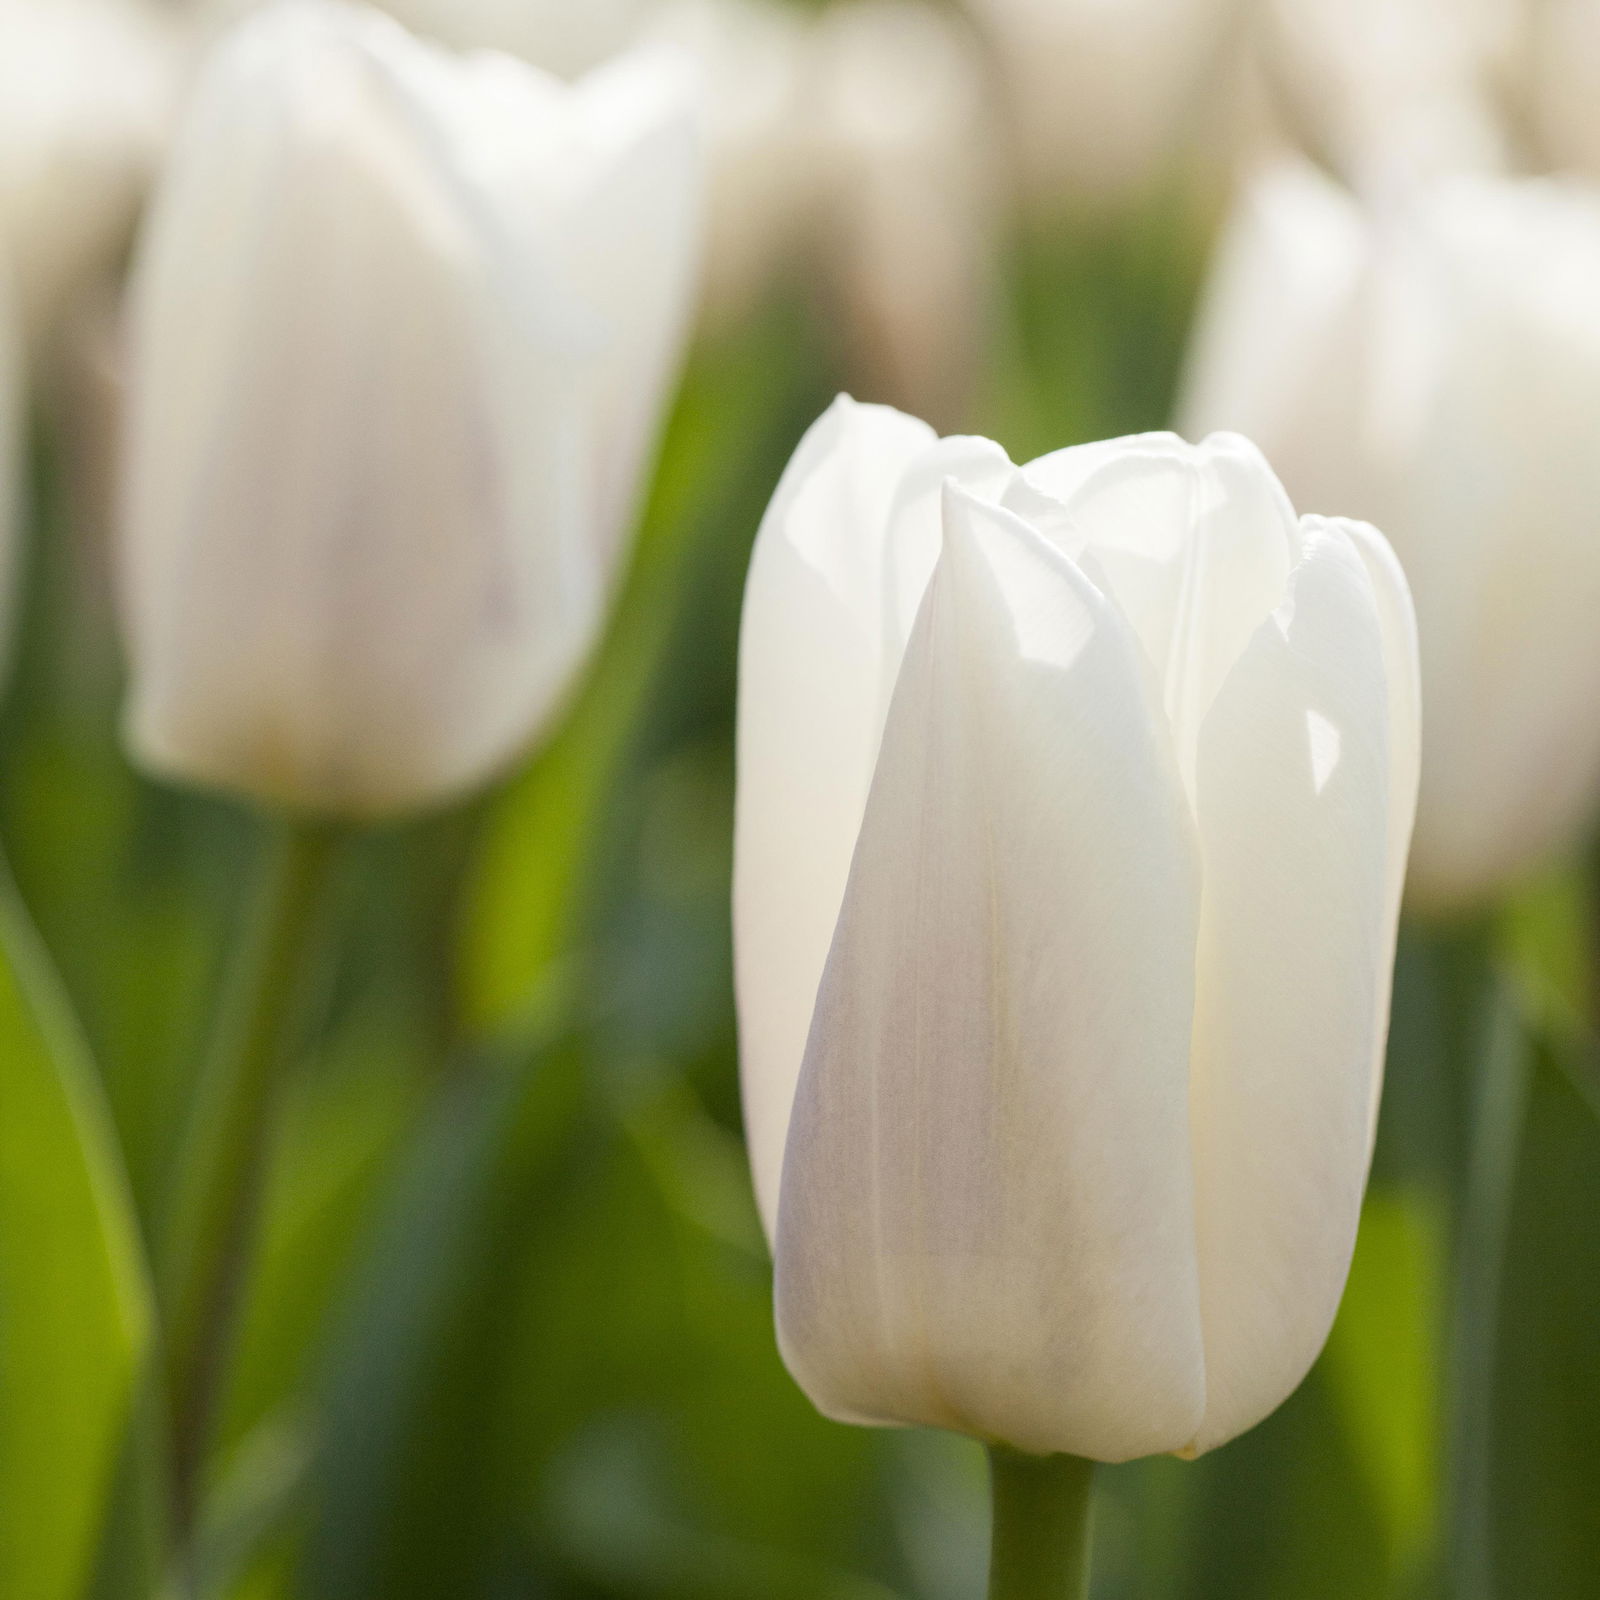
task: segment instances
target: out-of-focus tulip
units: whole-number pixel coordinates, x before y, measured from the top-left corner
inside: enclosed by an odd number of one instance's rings
[[[1187,433],[1225,425],[1254,431],[1301,506],[1347,509],[1377,521],[1390,533],[1417,597],[1427,726],[1412,883],[1420,902],[1441,905],[1483,899],[1575,834],[1600,800],[1600,629],[1600,460],[1594,448],[1594,418],[1600,414],[1600,194],[1560,182],[1453,178],[1425,186],[1403,210],[1374,215],[1309,167],[1270,169],[1248,189],[1223,244],[1197,336],[1181,418]]]
[[[1518,48],[1522,0],[1264,0],[1261,22],[1264,63],[1296,131],[1313,143],[1345,176],[1364,185],[1388,183],[1422,173],[1495,169],[1506,162],[1505,138],[1497,102]]]
[[[1600,177],[1600,4],[1595,0],[1544,0],[1531,10],[1523,90],[1527,117],[1541,145],[1541,152],[1554,167]]]
[[[815,52],[815,27],[801,12],[771,0],[683,0],[662,10],[645,34],[688,50],[700,65],[707,92],[707,129],[711,184],[706,270],[706,305],[713,319],[735,318],[757,303],[763,290],[808,247],[816,221],[819,165],[810,108]]]
[[[874,396],[939,416],[960,415],[984,331],[999,186],[992,117],[974,41],[967,31],[916,0],[854,0],[825,14],[818,41],[816,108],[823,200],[821,244],[860,383],[870,386]]]
[[[685,329],[698,233],[699,162],[692,74],[660,53],[625,58],[570,88],[505,55],[455,59],[415,41],[387,17],[323,0],[289,0],[244,22],[211,59],[154,206],[137,267],[122,584],[133,665],[130,736],[139,758],[160,772],[326,813],[381,814],[438,801],[474,785],[517,752],[552,714],[597,628]]]
[[[738,991],[747,1126],[759,1199],[775,1244],[779,1334],[788,1366],[821,1410],[853,1422],[935,1424],[1031,1450],[1109,1459],[1211,1448],[1263,1418],[1297,1385],[1323,1342],[1343,1288],[1373,1141],[1398,903],[1416,789],[1416,646],[1405,582],[1382,537],[1366,525],[1297,517],[1265,461],[1245,440],[1220,435],[1197,449],[1161,434],[1066,450],[1018,470],[987,440],[944,439],[902,414],[840,401],[803,442],[766,516],[750,570],[741,650],[735,902]]]
[[[94,273],[108,265],[124,244],[167,132],[181,60],[176,24],[158,8],[123,0],[0,0],[0,248],[9,253],[23,324],[36,332],[46,326]]]
[[[382,0],[383,7],[405,24],[459,49],[486,47],[509,51],[562,76],[574,76],[589,70],[627,47],[655,0],[491,0]]]
[[[494,49],[517,55],[538,67],[564,77],[576,77],[630,46],[643,20],[655,9],[659,0],[372,0],[410,30],[457,50]],[[275,0],[205,0],[216,21],[225,23]]]
[[[1108,200],[1138,189],[1178,156],[1183,140],[1213,110],[1213,82],[1223,65],[1240,0],[966,0],[967,8],[990,43],[1005,84],[1004,104],[1014,129],[1019,160],[1030,190],[1043,200],[1064,196]]]

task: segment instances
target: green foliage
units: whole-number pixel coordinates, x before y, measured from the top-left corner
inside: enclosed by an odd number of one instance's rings
[[[77,1595],[90,1574],[104,1498],[113,1478],[147,1347],[150,1323],[148,1290],[125,1177],[100,1088],[66,1012],[53,975],[9,883],[0,887],[0,1593],[60,1600]]]
[[[1600,1572],[1600,1500],[1595,1443],[1600,1437],[1600,1135],[1600,1077],[1592,1047],[1548,1041],[1533,1061],[1510,1211],[1498,1316],[1490,1438],[1493,1594],[1528,1600],[1577,1596]]]
[[[987,1534],[982,1451],[965,1440],[844,1428],[819,1418],[785,1374],[772,1335],[770,1271],[740,1144],[729,925],[736,634],[748,547],[786,457],[836,386],[825,330],[790,296],[697,351],[669,426],[637,553],[603,650],[552,742],[492,794],[458,812],[367,837],[349,852],[325,910],[326,948],[296,1031],[198,1547],[193,1600],[966,1600],[981,1592]],[[1480,1547],[1496,1597],[1581,1596],[1600,1565],[1600,1084],[1587,1028],[1599,960],[1586,869],[1572,863],[1522,897],[1503,926],[1408,930],[1400,964],[1382,1134],[1349,1292],[1325,1357],[1278,1415],[1202,1462],[1140,1462],[1098,1475],[1096,1600],[1407,1600],[1481,1593],[1443,1565],[1458,1502],[1460,1417],[1471,1416],[1493,1516]],[[149,1329],[139,1233],[159,1217],[252,853],[252,829],[227,806],[139,780],[117,747],[118,690],[93,530],[41,455],[36,540],[16,673],[0,728],[0,828],[50,961],[11,898],[0,894],[0,1596],[78,1600],[93,1564],[114,1469],[125,1467],[97,1600],[153,1600],[158,1581],[133,1559],[160,1525],[159,1394],[134,1401]],[[1166,422],[1206,229],[1158,199],[1136,215],[1034,228],[1017,240],[1001,338],[971,419],[1018,455]],[[1475,1286],[1470,1387],[1459,1361],[1465,1261]],[[1505,1095],[1485,1097],[1486,1061],[1511,1027]],[[96,1064],[78,1041],[49,965],[58,969]]]

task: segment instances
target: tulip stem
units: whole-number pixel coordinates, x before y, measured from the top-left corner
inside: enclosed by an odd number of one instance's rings
[[[1494,1394],[1507,1244],[1531,1078],[1531,1051],[1519,1011],[1504,990],[1498,992],[1474,1060],[1461,1064],[1474,1075],[1471,1135],[1455,1255],[1455,1298],[1450,1355],[1451,1401],[1447,1447],[1449,1593],[1458,1600],[1491,1600],[1495,1590],[1492,1565]]]
[[[192,1541],[206,1463],[252,1255],[261,1193],[286,1054],[285,1032],[303,968],[303,957],[336,843],[333,830],[319,825],[274,824],[256,891],[244,917],[223,990],[210,1054],[199,1077],[176,1173],[159,1272],[171,1425],[173,1526],[180,1552]]]
[[[990,1447],[993,1523],[988,1600],[1084,1600],[1089,1591],[1090,1520],[1094,1463],[1070,1455],[1030,1456],[996,1445]]]

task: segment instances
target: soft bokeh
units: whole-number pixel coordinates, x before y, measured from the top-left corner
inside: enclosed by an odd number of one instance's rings
[[[927,1430],[857,1430],[821,1418],[779,1359],[772,1265],[743,1143],[730,914],[740,607],[757,527],[799,439],[841,389],[998,442],[1013,459],[1147,429],[1235,426],[1251,431],[1303,511],[1375,516],[1412,572],[1434,730],[1432,893],[1402,923],[1384,1101],[1348,1286],[1324,1354],[1278,1412],[1200,1459],[1131,1463],[1099,1472],[1095,1600],[1574,1600],[1600,1571],[1600,1052],[1600,875],[1595,867],[1594,552],[1591,217],[1600,176],[1600,23],[1581,0],[393,0],[388,20],[445,49],[511,52],[478,70],[582,77],[634,47],[677,49],[701,78],[710,172],[699,314],[678,387],[628,357],[619,405],[667,419],[654,466],[604,472],[622,531],[589,651],[527,752],[460,804],[342,835],[331,884],[301,942],[261,1193],[189,1576],[203,1600],[965,1600],[982,1593],[987,1522],[980,1448]],[[17,330],[0,368],[1,503],[18,506],[0,742],[0,983],[0,1594],[24,1600],[150,1600],[161,1593],[157,1438],[141,1376],[153,1354],[149,1271],[274,829],[244,806],[136,771],[122,744],[129,653],[110,606],[111,540],[127,506],[126,396],[140,391],[126,268],[151,192],[217,42],[254,0],[0,0],[0,248]],[[348,466],[325,424],[336,351],[284,334],[311,305],[301,233],[271,273],[250,265],[263,212],[220,136],[210,146],[230,201],[185,227],[164,297],[173,337],[224,363],[194,282],[243,260],[242,314],[288,379],[281,410]],[[347,436],[371,446],[385,417],[440,414],[414,335],[436,324],[390,248],[355,260],[339,336],[366,324],[396,376]],[[218,453],[196,444],[173,476],[227,518],[198,517],[193,539],[300,537],[264,512],[293,476],[274,446],[254,460],[260,493],[211,494]],[[440,593],[380,559],[339,570],[419,673]],[[659,246],[612,239],[585,280],[623,274],[630,312],[663,286]],[[431,527],[416,486],[439,441],[385,452],[381,500]],[[220,671],[241,661],[231,617],[200,587],[168,597],[183,627],[209,627]],[[830,821],[839,776],[822,758],[791,791],[797,828]],[[1075,970],[1048,986],[1064,1033],[1088,1026],[1096,999]],[[390,173],[427,211],[449,151]],[[1347,954],[1360,939],[1314,920],[1333,890],[1312,895],[1310,945]],[[1280,836],[1262,816],[1236,848],[1268,859]],[[1246,1220],[1268,1238],[1294,1208],[1262,1202]],[[227,383],[200,420],[234,437]],[[1287,1165],[1319,1194],[1313,1139]],[[354,690],[341,676],[313,709],[330,718]],[[1263,895],[1294,890],[1293,862],[1258,881]]]

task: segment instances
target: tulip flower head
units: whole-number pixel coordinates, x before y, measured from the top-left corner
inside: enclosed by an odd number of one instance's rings
[[[1370,208],[1306,165],[1285,162],[1263,171],[1247,189],[1223,241],[1197,331],[1181,414],[1185,433],[1236,426],[1263,443],[1298,504],[1370,516],[1390,534],[1417,598],[1427,727],[1411,887],[1419,907],[1449,908],[1485,902],[1577,836],[1600,802],[1600,629],[1600,461],[1592,437],[1600,400],[1600,196],[1573,182],[1455,177],[1423,183],[1399,206]]]
[[[507,55],[451,56],[415,40],[382,14],[319,0],[286,0],[241,22],[212,56],[167,169],[137,260],[122,580],[133,670],[129,733],[139,759],[161,773],[320,813],[367,817],[437,803],[482,782],[547,724],[597,632],[692,307],[700,177],[692,75],[670,54],[641,51],[570,87]]]
[[[743,1088],[757,1195],[775,1245],[778,1334],[789,1369],[825,1414],[858,1423],[938,1425],[1025,1450],[1110,1460],[1209,1449],[1255,1424],[1296,1387],[1327,1336],[1347,1272],[1372,1148],[1398,905],[1417,782],[1417,685],[1412,615],[1403,577],[1382,537],[1364,524],[1296,516],[1264,459],[1242,438],[1218,435],[1196,449],[1161,434],[1066,450],[1019,469],[987,440],[943,439],[903,414],[841,400],[800,445],[762,525],[751,567],[741,643],[735,913]]]

